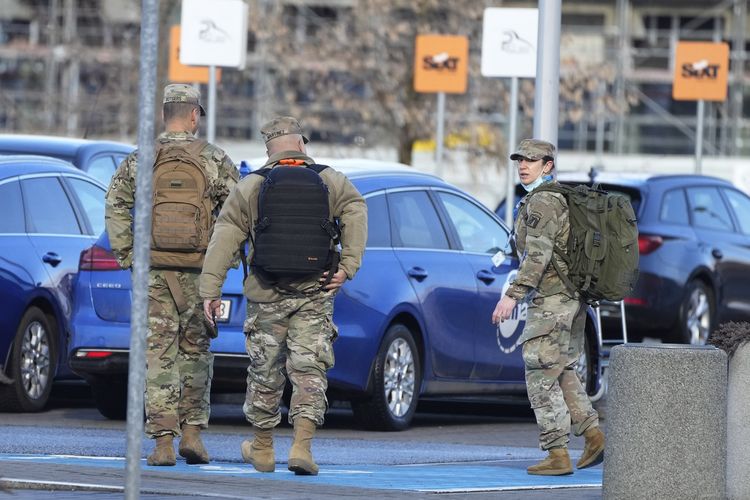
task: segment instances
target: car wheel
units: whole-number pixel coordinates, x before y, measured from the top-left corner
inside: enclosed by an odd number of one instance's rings
[[[584,334],[584,343],[583,350],[578,360],[576,367],[576,372],[583,387],[588,395],[592,395],[596,392],[595,373],[596,362],[593,358],[594,354],[594,350],[591,344],[589,332],[587,328]]]
[[[127,413],[127,381],[119,378],[96,377],[88,379],[95,405],[98,410],[104,417],[114,420],[125,420]]]
[[[421,379],[421,370],[418,351],[411,332],[407,327],[401,324],[394,324],[388,328],[374,364],[373,382],[374,388],[372,397],[365,401],[352,401],[355,420],[367,429],[389,431],[398,431],[408,428],[416,410]]]
[[[684,299],[680,307],[675,336],[677,342],[695,345],[705,345],[714,323],[715,305],[712,291],[705,283],[699,280],[693,280],[686,286]]]
[[[48,402],[57,365],[57,333],[42,310],[36,307],[30,307],[22,317],[14,341],[6,373],[13,383],[0,386],[0,408],[6,411],[23,412],[34,412],[42,410]]]

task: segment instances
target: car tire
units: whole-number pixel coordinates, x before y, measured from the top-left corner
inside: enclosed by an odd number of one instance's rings
[[[8,385],[0,385],[0,409],[13,412],[36,412],[42,410],[49,400],[52,387],[52,382],[57,370],[57,330],[43,311],[36,307],[31,307],[24,313],[17,330],[5,374],[13,381]]]
[[[355,419],[359,425],[369,430],[398,431],[408,428],[416,410],[421,382],[421,370],[419,352],[411,332],[406,326],[396,323],[388,328],[376,357],[373,369],[373,393],[370,399],[363,401],[351,401]]]
[[[715,303],[713,291],[703,281],[695,279],[689,282],[685,288],[685,293],[678,314],[678,320],[673,337],[676,342],[695,345],[705,345],[708,337],[714,327],[715,319]]]
[[[88,378],[88,380],[95,405],[99,412],[105,417],[112,420],[124,420],[127,415],[127,381],[118,378],[100,377]]]

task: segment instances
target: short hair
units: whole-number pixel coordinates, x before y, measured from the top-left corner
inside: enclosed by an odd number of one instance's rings
[[[190,114],[193,110],[198,108],[196,104],[181,102],[168,102],[163,104],[163,113],[165,122],[169,122],[175,119],[185,119],[189,118]]]

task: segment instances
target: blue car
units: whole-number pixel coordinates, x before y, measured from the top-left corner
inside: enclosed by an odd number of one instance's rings
[[[103,228],[105,186],[66,162],[52,158],[20,156],[0,156],[0,241],[0,411],[40,411],[49,399],[53,379],[77,378],[71,372],[67,363],[69,349],[72,281],[78,270],[80,252],[94,244]]]
[[[127,155],[136,148],[132,145],[110,141],[31,135],[0,135],[0,155],[17,154],[28,154],[48,156],[64,160],[79,168],[106,185],[108,184],[118,165]]]
[[[725,321],[750,321],[750,197],[725,180],[705,175],[686,175],[617,174],[606,172],[593,176],[603,189],[628,194],[638,220],[639,238],[639,278],[633,291],[624,301],[628,337],[635,340],[654,338],[662,341],[702,345],[716,326]],[[605,304],[602,308],[605,338],[610,336],[609,331],[620,332],[620,308]],[[573,184],[585,182],[591,184],[590,176],[565,173],[560,176],[561,182]],[[517,199],[525,193],[519,184],[516,193]],[[495,212],[504,215],[504,201]]]
[[[333,160],[328,163],[346,174],[367,200],[369,233],[361,270],[336,296],[334,319],[340,334],[334,345],[336,362],[329,374],[329,399],[350,401],[357,421],[368,429],[399,430],[408,427],[419,400],[441,399],[489,401],[500,395],[525,395],[524,369],[518,342],[525,320],[526,306],[519,305],[512,319],[501,324],[500,330],[491,324],[491,314],[500,295],[516,273],[518,262],[508,256],[493,265],[492,256],[509,247],[509,231],[492,212],[462,191],[436,177],[407,168],[362,161]],[[91,383],[97,406],[105,416],[122,417],[125,407],[131,285],[129,273],[118,271],[105,235],[81,256],[81,270],[74,282],[75,297],[70,355],[71,367]],[[211,342],[215,358],[213,391],[245,392],[247,361],[242,327],[245,314],[241,269],[230,270],[223,292],[223,313],[218,338]],[[591,394],[599,388],[598,337],[592,315],[587,324],[586,351],[579,368]]]

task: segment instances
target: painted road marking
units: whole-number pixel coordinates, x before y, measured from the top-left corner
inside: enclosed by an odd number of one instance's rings
[[[402,490],[437,493],[476,492],[485,491],[541,490],[567,488],[583,488],[602,487],[602,466],[577,471],[571,476],[531,476],[526,473],[526,466],[534,462],[513,460],[475,463],[388,465],[322,465],[318,476],[297,476],[287,470],[284,463],[278,463],[276,473],[258,473],[250,465],[227,462],[216,462],[206,465],[189,465],[179,460],[177,466],[159,469],[173,473],[240,476],[239,477],[255,476],[262,479],[302,482],[316,484],[390,490]],[[21,461],[50,463],[80,467],[98,467],[124,469],[126,460],[121,457],[98,457],[66,455],[40,455],[0,454],[0,461]],[[142,471],[155,471],[142,460]]]

